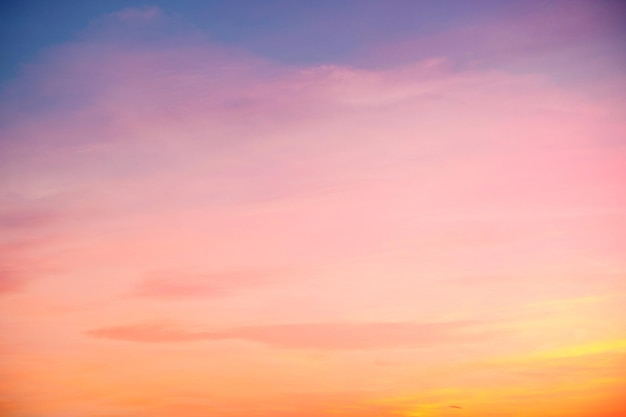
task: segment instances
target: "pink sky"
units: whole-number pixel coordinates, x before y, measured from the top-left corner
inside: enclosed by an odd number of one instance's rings
[[[619,417],[618,398],[626,389],[626,238],[626,163],[623,80],[618,76],[557,79],[552,61],[534,73],[526,69],[546,54],[505,23],[482,28],[493,40],[506,33],[509,51],[489,42],[477,56],[477,64],[459,65],[450,46],[464,31],[434,35],[442,54],[391,66],[288,65],[210,42],[191,30],[178,29],[169,39],[134,40],[130,28],[148,24],[170,25],[172,19],[158,9],[127,10],[96,22],[73,42],[50,48],[5,89],[0,103],[4,115],[0,133],[0,311],[3,393],[0,402],[10,417],[254,416],[259,417],[578,416]],[[362,61],[409,60],[411,48],[429,39],[378,46],[362,53]],[[577,48],[567,32],[550,32],[550,46],[574,55]],[[564,28],[597,28],[564,15]],[[519,58],[502,64],[504,52]]]

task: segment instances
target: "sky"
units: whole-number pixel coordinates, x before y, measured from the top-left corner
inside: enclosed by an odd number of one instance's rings
[[[15,417],[618,417],[626,415],[623,397],[626,393],[626,78],[624,71],[625,7],[613,0],[423,1],[385,0],[255,1],[41,1],[3,1],[0,10],[0,254],[0,416]]]

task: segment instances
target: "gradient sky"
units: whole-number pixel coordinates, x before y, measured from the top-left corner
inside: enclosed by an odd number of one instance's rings
[[[0,105],[0,416],[19,417],[616,417],[625,416],[626,374],[626,78],[624,72],[625,9],[616,1],[244,1],[63,1],[3,2],[0,19],[2,60]]]

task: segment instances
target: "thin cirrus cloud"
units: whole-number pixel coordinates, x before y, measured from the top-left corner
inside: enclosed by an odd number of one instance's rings
[[[170,271],[160,271],[151,273],[144,279],[139,282],[129,295],[140,297],[148,297],[172,299],[181,298],[216,297],[229,294],[244,289],[262,287],[285,279],[285,272],[255,270],[249,271],[233,271],[196,274],[187,274]]]
[[[13,293],[19,291],[25,285],[24,279],[17,274],[9,268],[4,268],[0,266],[0,295]]]
[[[383,62],[387,65],[413,61],[421,58],[438,55],[443,51],[461,67],[489,68],[495,65],[515,71],[521,69],[528,71],[539,67],[564,81],[571,77],[586,78],[600,73],[614,77],[619,74],[619,67],[624,58],[623,52],[618,40],[624,35],[621,19],[624,10],[617,5],[602,1],[598,2],[578,2],[574,3],[556,2],[549,4],[534,2],[521,3],[518,12],[505,18],[459,26],[450,30],[383,44],[368,50],[370,56],[361,58],[366,62]],[[576,69],[569,66],[573,62],[577,62]],[[586,62],[590,56],[594,57],[593,62]]]
[[[152,324],[109,327],[91,330],[86,334],[99,338],[145,343],[164,343],[231,340],[242,340],[266,344],[277,347],[294,349],[351,350],[422,347],[432,347],[445,343],[462,343],[483,341],[494,336],[479,327],[479,323],[463,322],[445,322],[443,323],[324,323],[247,326],[215,331],[192,331],[170,326]]]
[[[20,209],[4,212],[0,211],[0,229],[4,232],[9,232],[14,229],[39,229],[56,223],[60,218],[59,214],[51,211]]]
[[[8,295],[16,293],[20,293],[25,290],[29,284],[42,274],[48,273],[54,270],[54,265],[36,252],[42,247],[42,239],[34,238],[26,238],[29,235],[18,241],[0,242],[0,295]],[[4,230],[7,237],[12,235],[7,231],[15,231],[12,227]],[[28,225],[25,229],[29,229],[33,225],[27,220]],[[34,223],[39,225],[39,219]]]

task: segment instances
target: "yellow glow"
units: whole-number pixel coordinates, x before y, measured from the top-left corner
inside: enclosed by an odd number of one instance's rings
[[[616,340],[613,340],[594,342],[551,350],[542,352],[532,357],[549,359],[554,358],[565,358],[613,352],[617,353],[626,352],[626,339],[620,339]]]

